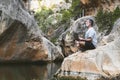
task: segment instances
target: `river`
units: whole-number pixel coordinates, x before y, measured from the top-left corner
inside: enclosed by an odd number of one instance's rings
[[[62,63],[56,63],[58,64],[54,63],[50,63],[46,64],[8,64],[10,65],[6,64],[8,65],[4,64],[6,65],[2,64],[2,66],[0,63],[0,80],[53,80],[53,76],[54,74],[59,68],[61,64]]]

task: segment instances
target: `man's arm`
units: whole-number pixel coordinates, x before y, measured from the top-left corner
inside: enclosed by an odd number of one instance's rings
[[[86,41],[91,42],[92,40],[91,36],[90,38],[86,39],[80,38],[80,41]]]

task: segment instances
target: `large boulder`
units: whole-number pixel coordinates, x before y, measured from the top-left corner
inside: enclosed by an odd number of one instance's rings
[[[38,26],[35,21],[33,16],[29,14],[27,10],[25,8],[23,4],[22,0],[0,0],[0,18],[1,16],[0,25],[1,30],[0,41],[0,61],[53,61],[59,59],[63,59],[62,55],[61,57],[61,52],[57,49],[55,45],[53,44],[48,40],[44,37],[42,32],[38,27]]]
[[[120,40],[120,18],[115,24],[112,31],[108,37],[106,38],[106,42],[108,42],[104,45],[97,47],[97,49],[93,50],[89,50],[85,52],[78,52],[65,58],[60,69],[57,74],[59,78],[60,77],[73,76],[75,79],[76,77],[77,76],[82,77],[82,78],[90,80],[98,80],[96,79],[105,80],[111,80],[116,79],[114,80],[119,80],[118,74],[119,76],[120,72],[120,42],[119,44]],[[109,40],[110,38],[111,37],[114,39]]]

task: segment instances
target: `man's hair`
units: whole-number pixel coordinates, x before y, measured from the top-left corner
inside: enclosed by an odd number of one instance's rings
[[[94,21],[92,19],[87,19],[90,21],[91,25],[92,27],[94,23]]]

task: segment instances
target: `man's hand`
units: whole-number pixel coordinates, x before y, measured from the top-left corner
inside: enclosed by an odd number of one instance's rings
[[[79,44],[79,41],[75,40],[75,43]]]
[[[86,41],[91,42],[92,40],[92,38],[85,39],[81,38],[80,41]]]
[[[80,42],[81,41],[84,41],[86,39],[79,37]]]
[[[79,46],[80,41],[79,43],[79,41],[75,40],[75,43],[78,48]]]

